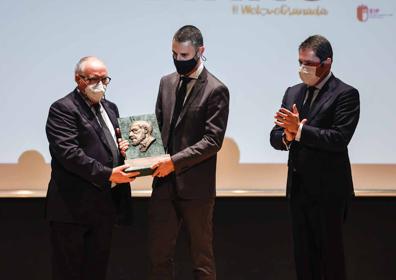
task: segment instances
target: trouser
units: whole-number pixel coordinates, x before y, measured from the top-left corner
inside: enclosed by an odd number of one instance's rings
[[[85,225],[56,222],[50,222],[50,234],[52,249],[52,280],[105,280],[110,251],[113,223],[105,221],[99,225]]]
[[[149,212],[149,253],[150,265],[149,280],[167,280],[175,279],[174,264],[174,257],[176,242],[182,222],[186,227],[189,239],[190,254],[192,259],[194,279],[203,280],[216,280],[215,263],[213,249],[213,218],[214,198],[201,200],[163,199],[155,199],[151,198]]]
[[[297,280],[346,280],[346,274],[342,228],[344,224],[347,201],[339,198],[331,199],[317,199],[310,197],[303,192],[301,186],[295,186],[299,190],[294,190],[290,202],[294,248],[294,252],[297,276]]]

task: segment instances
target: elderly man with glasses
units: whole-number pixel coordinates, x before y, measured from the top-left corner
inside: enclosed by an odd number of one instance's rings
[[[97,57],[84,57],[77,63],[75,71],[75,79],[77,86],[71,93],[53,103],[50,108],[46,126],[46,131],[52,158],[51,165],[52,171],[48,189],[46,204],[46,215],[50,225],[50,233],[52,249],[52,279],[93,279],[98,280],[106,278],[106,272],[113,226],[114,222],[121,223],[128,223],[130,218],[130,183],[139,173],[124,173],[123,170],[129,166],[122,165],[122,157],[119,152],[116,138],[118,110],[115,104],[103,98],[110,80],[106,66]]]

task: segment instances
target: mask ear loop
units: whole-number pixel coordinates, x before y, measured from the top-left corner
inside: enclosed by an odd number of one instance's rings
[[[196,55],[199,59],[200,57],[202,61],[206,61],[207,60],[205,56],[203,54],[199,55],[198,56],[198,52],[197,50]]]
[[[102,82],[101,82],[103,87],[105,88],[105,91],[104,91],[102,99],[106,100],[104,99],[106,99],[107,85],[106,85]]]
[[[197,55],[199,54],[198,51],[199,53],[199,48],[197,48],[196,51],[195,57],[196,56],[202,60],[204,62],[207,60],[205,56],[203,54]]]

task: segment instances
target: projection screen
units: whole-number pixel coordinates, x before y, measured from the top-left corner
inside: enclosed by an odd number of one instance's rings
[[[174,71],[171,49],[171,42],[174,32],[183,25],[192,24],[201,29],[204,38],[207,69],[228,86],[231,98],[229,123],[224,144],[219,156],[218,167],[218,196],[236,195],[284,195],[285,190],[287,153],[274,150],[269,143],[269,134],[273,124],[273,114],[279,108],[285,88],[300,82],[298,75],[298,45],[309,35],[320,34],[328,38],[332,44],[334,53],[333,74],[361,91],[361,116],[359,125],[349,147],[355,186],[358,194],[393,194],[396,190],[396,150],[392,141],[396,135],[396,115],[393,111],[396,104],[396,95],[394,91],[396,56],[395,48],[396,44],[396,2],[383,0],[349,1],[331,0],[192,0],[88,1],[20,1],[2,0],[0,4],[0,32],[1,42],[0,53],[1,99],[0,121],[2,133],[0,140],[0,192],[2,196],[45,196],[50,173],[48,143],[44,131],[49,105],[74,89],[74,67],[79,58],[89,55],[97,56],[106,62],[112,80],[105,97],[118,105],[121,116],[153,113],[160,77]],[[151,188],[151,177],[144,177],[131,184],[136,196],[148,196]]]

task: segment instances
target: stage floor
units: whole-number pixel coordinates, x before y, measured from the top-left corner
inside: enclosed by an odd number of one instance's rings
[[[258,197],[225,198],[217,198],[214,218],[215,248],[218,276],[218,280],[288,280],[295,279],[292,256],[290,222],[287,199],[279,197]],[[396,280],[396,197],[360,197],[353,200],[345,228],[346,259],[349,279],[366,280]],[[44,198],[0,198],[0,279],[9,280],[29,279],[50,280],[48,225],[43,218]],[[108,280],[146,280],[147,265],[146,248],[148,198],[134,198],[135,223],[133,227],[123,228],[115,228],[108,276]],[[178,245],[176,255],[177,280],[186,280],[193,279],[188,254],[187,239],[182,231]]]

